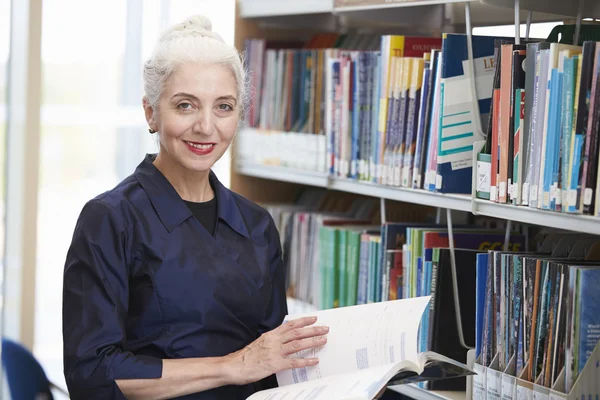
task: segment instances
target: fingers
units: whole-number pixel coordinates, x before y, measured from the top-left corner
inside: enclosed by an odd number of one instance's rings
[[[293,359],[289,359],[288,362],[288,369],[293,369],[300,368],[317,365],[320,361],[316,358],[295,358]]]
[[[294,329],[302,328],[311,325],[315,323],[318,317],[311,316],[309,317],[305,317],[299,318],[292,320],[286,322],[277,328],[278,333],[282,335]]]
[[[289,342],[282,345],[282,355],[287,356],[305,350],[325,345],[327,342],[327,338],[322,336],[312,337],[304,339],[293,340]]]
[[[308,338],[325,335],[329,332],[329,328],[324,326],[315,326],[313,327],[295,328],[289,331],[281,336],[282,343],[286,343],[295,340],[305,339]]]

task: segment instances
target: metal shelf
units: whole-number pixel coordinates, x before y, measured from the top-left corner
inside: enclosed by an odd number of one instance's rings
[[[600,235],[600,218],[592,216],[581,215],[556,212],[520,206],[515,206],[507,204],[499,204],[484,200],[476,199],[475,202],[477,214],[542,226],[579,232]]]
[[[442,194],[422,190],[402,188],[381,185],[348,179],[332,178],[325,173],[275,166],[237,163],[237,172],[243,175],[294,183],[344,192],[397,201],[468,212],[474,211],[476,214],[523,223],[591,234],[600,235],[600,217],[569,214],[498,203],[477,199],[472,203],[471,196],[456,194]]]
[[[464,11],[464,3],[471,3],[471,21],[473,26],[508,24],[514,24],[513,0],[423,0],[401,1],[372,0],[358,1],[350,5],[334,5],[334,0],[239,0],[241,18],[259,19],[268,25],[276,27],[293,27],[302,29],[317,28],[327,30],[336,30],[335,26],[343,25],[375,28],[379,26],[395,27],[401,29],[411,27],[419,32],[443,29],[449,29],[453,26],[461,26],[465,24]],[[576,16],[578,8],[576,0],[521,0],[521,9],[535,11],[533,22],[558,21],[566,17],[570,18]],[[597,0],[586,0],[583,17],[600,17],[600,5],[596,4]],[[521,12],[521,23],[526,22],[527,12]]]
[[[244,175],[260,178],[300,184],[317,187],[327,188],[329,185],[329,179],[328,174],[314,171],[290,168],[286,167],[243,163],[237,163],[236,168],[237,172]]]
[[[412,384],[406,384],[408,385],[389,386],[388,389],[396,392],[413,399],[420,400],[466,400],[466,392],[433,391],[424,390]]]
[[[431,192],[425,190],[401,188],[381,185],[347,179],[332,179],[330,189],[335,190],[403,202],[419,204],[433,207],[448,208],[453,210],[466,211],[471,211],[471,199],[469,195],[447,194],[443,194]]]
[[[571,17],[577,17],[580,2],[583,1],[582,14],[584,18],[600,18],[600,3],[596,0],[520,0],[520,7],[522,10],[547,13]],[[514,9],[514,0],[477,0],[483,4],[494,6]]]
[[[245,18],[271,17],[280,16],[286,16],[308,14],[331,13],[333,10],[333,0],[239,0],[240,10],[240,17]]]

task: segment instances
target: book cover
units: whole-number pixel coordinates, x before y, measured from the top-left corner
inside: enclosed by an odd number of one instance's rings
[[[448,193],[471,193],[472,150],[474,141],[485,140],[481,127],[487,125],[490,107],[494,73],[494,37],[472,36],[472,42],[475,71],[471,71],[471,65],[468,61],[466,35],[452,34],[445,34],[443,38],[443,51],[441,83],[441,96],[439,139],[437,145],[437,181],[435,186],[438,191]],[[471,88],[470,74],[473,73],[476,83],[476,99],[472,98],[471,91],[464,88]]]
[[[520,96],[525,87],[525,79],[526,73],[524,69],[526,54],[525,46],[515,46],[512,54],[511,71],[512,78],[511,83],[510,109],[508,146],[507,181],[507,201],[517,202],[517,195],[520,191],[520,184],[521,180],[518,166],[515,172],[515,166],[518,162],[518,149],[522,147],[522,143],[515,142],[515,140],[520,140],[520,133],[517,128],[524,116],[524,99]],[[516,95],[519,90],[519,96]]]
[[[504,41],[496,40],[494,47],[494,74],[492,92],[492,100],[490,104],[490,111],[488,120],[487,129],[485,153],[490,155],[490,187],[488,200],[497,201],[497,184],[498,162],[499,153],[498,144],[498,124],[500,108],[500,89],[501,67],[501,46]]]
[[[576,99],[577,107],[577,112],[575,116],[573,132],[572,147],[573,159],[571,167],[571,182],[569,192],[569,206],[568,211],[571,213],[580,213],[582,210],[581,206],[583,198],[583,194],[581,178],[583,174],[585,148],[586,146],[586,133],[590,108],[589,107],[591,95],[593,69],[596,51],[594,42],[584,42],[579,77],[578,95]]]
[[[421,105],[423,79],[425,64],[425,59],[413,58],[412,76],[410,80],[409,103],[407,114],[406,137],[402,159],[402,172],[401,187],[410,187],[412,183],[412,170],[414,159],[414,155],[416,148],[416,139],[419,123],[419,113]]]
[[[500,98],[498,124],[498,143],[499,147],[498,172],[498,203],[507,203],[509,151],[509,137],[513,135],[511,124],[510,125],[512,91],[513,85],[513,56],[514,44],[503,44],[501,48]]]
[[[598,133],[600,125],[600,44],[596,42],[596,51],[592,73],[592,86],[590,96],[588,121],[586,133],[585,148],[585,152],[583,158],[583,172],[581,177],[583,196],[581,206],[583,214],[594,215],[596,181],[598,165]]]
[[[419,121],[416,144],[412,178],[412,188],[420,189],[423,188],[423,179],[424,171],[423,166],[425,162],[425,155],[427,150],[426,146],[429,136],[429,129],[431,118],[431,109],[433,102],[433,86],[439,58],[439,51],[433,50],[431,57],[431,61],[425,69],[423,80],[423,91],[422,102],[419,111]]]

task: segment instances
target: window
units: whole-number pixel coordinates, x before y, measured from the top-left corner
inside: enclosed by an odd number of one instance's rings
[[[6,183],[5,179],[6,153],[7,113],[6,109],[8,98],[8,81],[7,83],[10,48],[10,32],[11,26],[10,22],[11,14],[11,0],[0,0],[0,285],[4,274],[5,219],[6,203],[6,198],[5,193]],[[3,309],[3,293],[0,293],[0,310]]]
[[[148,57],[160,31],[168,25],[182,20],[191,14],[202,14],[211,18],[214,30],[219,32],[226,41],[233,44],[234,0],[211,1],[207,0],[105,0],[101,2],[83,2],[76,0],[44,0],[42,38],[42,93],[39,192],[37,262],[36,278],[35,353],[42,363],[51,381],[64,385],[62,362],[62,274],[66,255],[77,219],[85,202],[114,186],[131,173],[147,152],[157,152],[157,145],[148,131],[141,104],[143,92],[141,73],[143,61]],[[227,154],[215,167],[215,171],[224,184],[229,185],[229,159]],[[0,62],[3,48],[0,42]]]

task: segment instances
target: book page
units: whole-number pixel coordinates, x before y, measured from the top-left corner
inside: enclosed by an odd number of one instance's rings
[[[347,374],[333,376],[314,381],[307,382],[270,389],[258,392],[249,397],[247,400],[281,400],[285,399],[304,400],[371,400],[381,391],[388,381],[395,373],[397,366],[393,364],[389,364]]]
[[[422,315],[430,300],[430,296],[398,300],[325,310],[303,315],[314,315],[318,318],[315,325],[329,326],[328,341],[325,346],[297,353],[294,357],[319,357],[319,364],[315,366],[283,371],[277,374],[278,386],[287,385],[314,380],[342,373],[348,373],[386,364],[397,363],[404,360],[408,360],[418,364],[417,343],[417,334]],[[300,316],[288,316],[287,320],[294,319]]]

